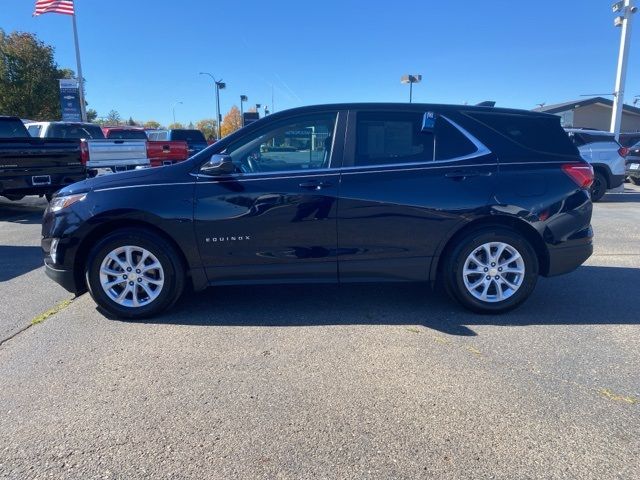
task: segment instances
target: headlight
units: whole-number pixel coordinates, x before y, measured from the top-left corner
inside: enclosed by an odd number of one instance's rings
[[[50,211],[57,212],[70,206],[77,202],[84,200],[86,196],[86,192],[82,194],[77,194],[65,196],[57,197],[53,198],[49,206]]]

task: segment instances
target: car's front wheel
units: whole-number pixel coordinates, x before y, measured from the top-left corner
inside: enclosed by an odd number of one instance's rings
[[[115,317],[132,319],[149,317],[166,310],[180,297],[184,286],[184,267],[174,248],[163,238],[141,229],[119,230],[107,236],[92,249],[86,266],[85,273],[88,288],[91,295],[98,305]]]
[[[450,296],[472,311],[483,313],[501,313],[517,307],[527,299],[536,285],[538,274],[538,260],[535,252],[527,240],[520,234],[511,230],[502,228],[484,228],[470,233],[456,243],[446,258],[443,271],[445,287]]]

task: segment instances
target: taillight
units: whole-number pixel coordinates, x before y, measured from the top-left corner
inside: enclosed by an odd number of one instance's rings
[[[581,188],[586,188],[590,187],[593,182],[594,178],[594,172],[592,166],[589,164],[574,163],[570,164],[566,164],[562,165],[562,170]]]
[[[80,146],[81,156],[81,160],[82,164],[86,165],[89,160],[89,149],[88,144],[85,140],[81,140]]]
[[[620,147],[618,151],[619,155],[623,157],[626,157],[629,153],[629,148],[625,147]]]

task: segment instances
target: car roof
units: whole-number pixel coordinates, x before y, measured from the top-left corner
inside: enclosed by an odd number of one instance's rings
[[[545,113],[519,109],[471,105],[443,104],[405,103],[374,103],[364,102],[362,103],[347,103],[323,104],[297,107],[271,114],[270,117],[283,116],[299,113],[308,113],[316,111],[331,110],[392,110],[415,111],[424,112],[432,110],[436,110],[441,112],[452,111],[477,112],[488,113],[513,114],[548,118],[557,116]]]

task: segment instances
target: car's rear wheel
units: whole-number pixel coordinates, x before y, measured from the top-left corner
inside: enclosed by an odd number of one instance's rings
[[[169,308],[181,295],[184,285],[184,267],[174,248],[162,238],[140,229],[118,231],[106,237],[94,247],[90,254],[85,271],[89,292],[99,306],[116,317],[133,319],[152,316]]]
[[[597,170],[594,174],[594,178],[593,182],[591,186],[591,198],[593,202],[599,201],[605,195],[607,188],[607,182],[605,176]]]
[[[480,229],[472,232],[457,242],[446,257],[443,270],[445,287],[450,296],[472,311],[483,313],[502,313],[518,306],[528,298],[536,285],[538,274],[538,261],[535,251],[523,236],[511,230],[499,227]]]

